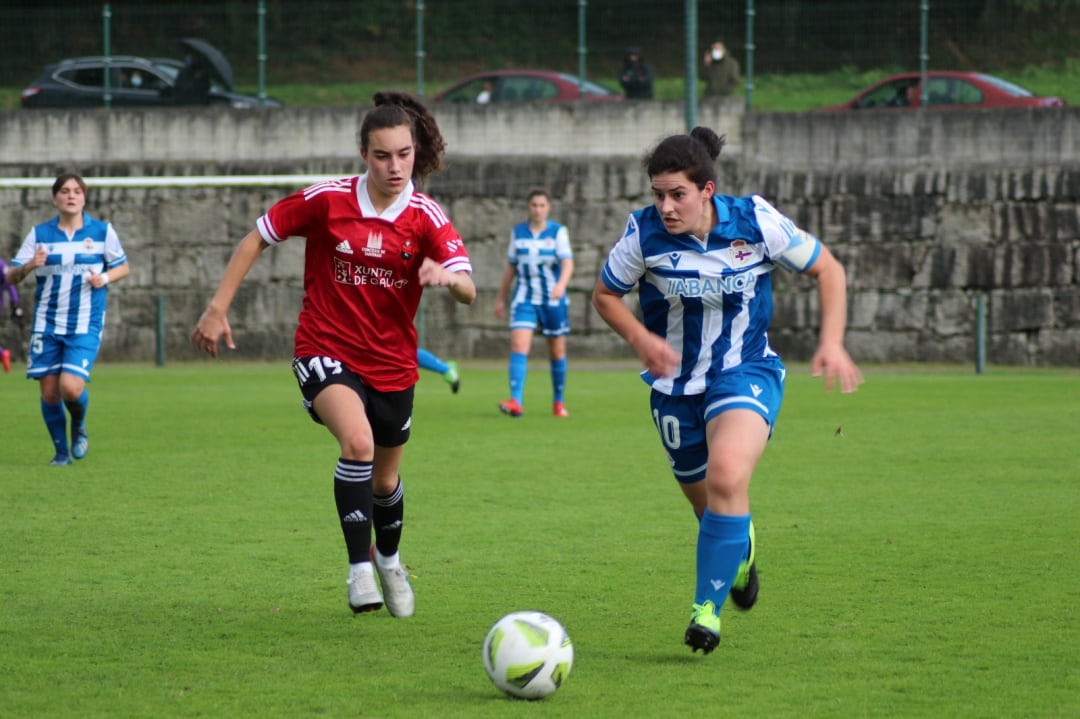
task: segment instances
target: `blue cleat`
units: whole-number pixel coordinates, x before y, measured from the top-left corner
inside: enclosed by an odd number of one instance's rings
[[[82,425],[77,431],[73,437],[72,442],[72,456],[77,460],[84,458],[88,452],[88,438],[85,425]]]
[[[49,464],[52,466],[64,466],[72,464],[72,460],[70,456],[67,452],[57,452],[56,454]]]

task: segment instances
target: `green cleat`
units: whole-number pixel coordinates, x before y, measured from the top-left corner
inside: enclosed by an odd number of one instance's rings
[[[460,377],[456,361],[449,361],[447,371],[443,374],[443,378],[450,386],[452,393],[458,393],[460,386]]]
[[[755,528],[751,520],[749,535],[749,557],[741,563],[729,594],[733,604],[740,609],[745,610],[751,609],[757,601],[759,586],[756,568],[756,545]]]
[[[701,604],[694,604],[692,618],[684,636],[684,643],[692,648],[693,652],[700,650],[707,655],[717,647],[720,641],[720,617],[715,604],[708,600]]]

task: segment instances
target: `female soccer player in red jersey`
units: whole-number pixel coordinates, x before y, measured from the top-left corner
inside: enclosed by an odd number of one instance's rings
[[[216,358],[219,340],[235,348],[226,314],[242,280],[265,249],[295,235],[305,237],[304,298],[295,337],[293,369],[311,417],[328,428],[341,446],[334,477],[335,500],[349,558],[348,601],[354,613],[376,611],[385,602],[392,616],[409,617],[414,612],[414,596],[398,553],[403,517],[403,489],[398,471],[410,429],[414,387],[419,378],[414,320],[424,286],[445,287],[456,301],[471,305],[476,296],[471,264],[461,239],[439,204],[414,186],[440,167],[445,144],[432,114],[417,100],[406,93],[376,93],[375,107],[364,116],[359,134],[360,154],[368,169],[364,175],[316,184],[274,203],[237,247],[215,294],[191,335],[193,344]],[[383,591],[375,583],[376,570]]]

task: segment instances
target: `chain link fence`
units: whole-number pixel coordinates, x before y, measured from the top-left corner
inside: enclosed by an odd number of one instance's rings
[[[929,69],[1017,70],[1029,65],[1063,63],[1080,38],[1080,3],[1027,0],[907,0],[867,3],[857,0],[824,0],[820,2],[656,2],[652,0],[554,0],[544,3],[519,3],[506,0],[367,0],[351,2],[280,0],[213,3],[164,3],[120,1],[102,4],[76,2],[47,4],[18,0],[0,6],[0,24],[7,30],[1,52],[9,84],[20,86],[31,81],[45,64],[71,56],[110,54],[181,58],[180,37],[201,37],[220,49],[235,67],[238,85],[252,90],[259,84],[377,82],[429,92],[471,72],[502,68],[541,68],[579,74],[617,89],[616,79],[626,48],[636,46],[661,78],[688,78],[688,37],[703,51],[714,39],[722,39],[746,71],[762,74],[823,73],[845,68],[860,72],[876,68],[916,70],[924,59]],[[702,52],[694,55],[699,73]]]

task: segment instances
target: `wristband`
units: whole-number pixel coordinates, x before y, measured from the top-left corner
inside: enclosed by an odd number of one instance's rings
[[[110,279],[109,275],[107,273],[103,273],[101,276],[102,279],[102,283],[101,287],[104,287],[109,283]]]

